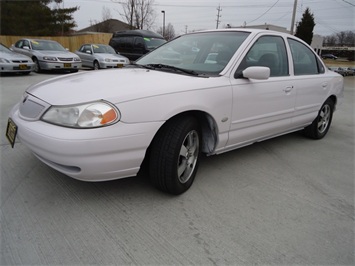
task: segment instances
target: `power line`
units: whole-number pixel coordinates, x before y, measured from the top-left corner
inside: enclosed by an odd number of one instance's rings
[[[248,22],[247,24],[248,24],[257,20],[263,16],[271,10],[279,1],[280,0],[277,0],[269,9],[257,18],[253,20]]]

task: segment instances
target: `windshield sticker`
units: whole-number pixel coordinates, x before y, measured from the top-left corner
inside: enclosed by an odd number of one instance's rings
[[[144,38],[145,41],[151,41],[151,39],[149,38]]]
[[[99,48],[99,46],[95,45],[92,46],[95,48]]]
[[[36,41],[33,41],[32,39],[31,43],[38,45],[40,44]]]

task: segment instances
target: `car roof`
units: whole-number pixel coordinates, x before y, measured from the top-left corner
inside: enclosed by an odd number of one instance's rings
[[[118,36],[116,35],[129,36],[136,36],[157,38],[163,39],[163,36],[157,33],[151,31],[145,30],[126,30],[122,31],[118,31],[114,33],[114,37]]]
[[[233,28],[217,29],[205,30],[188,33],[189,34],[201,33],[206,32],[245,32],[254,34],[263,33],[273,34],[281,36],[293,37],[296,39],[300,39],[288,33],[270,30],[264,29],[247,28],[241,27],[236,27],[238,28]]]
[[[52,42],[57,42],[57,41],[45,39],[40,39],[28,38],[24,38],[20,40],[25,40],[39,42],[37,41]]]

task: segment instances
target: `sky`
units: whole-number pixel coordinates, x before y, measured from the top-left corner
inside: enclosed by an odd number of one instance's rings
[[[165,25],[171,23],[177,35],[192,31],[210,29],[215,29],[217,26],[217,17],[219,20],[218,28],[225,28],[228,24],[234,27],[249,25],[271,24],[284,27],[290,31],[294,4],[297,1],[296,15],[295,19],[296,23],[300,21],[307,6],[313,14],[316,25],[312,33],[326,36],[338,33],[342,31],[355,31],[355,0],[219,0],[154,0],[155,23],[151,30],[156,30],[163,26],[163,15],[162,10],[165,10]],[[122,5],[117,2],[125,0],[64,0],[64,8],[76,6],[81,8],[73,14],[77,25],[77,30],[87,27],[96,22],[101,22],[103,19],[103,7],[109,9],[112,18],[126,22],[122,14]],[[218,9],[220,9],[218,18]]]

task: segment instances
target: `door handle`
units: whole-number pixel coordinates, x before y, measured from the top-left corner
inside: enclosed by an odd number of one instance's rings
[[[282,90],[286,93],[290,93],[292,91],[293,87],[294,86],[289,86],[285,88]]]

